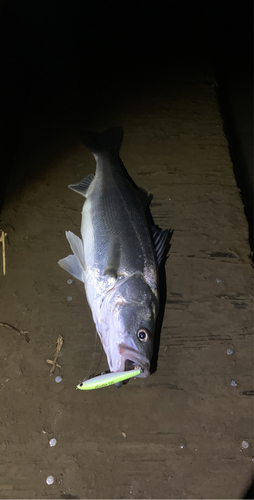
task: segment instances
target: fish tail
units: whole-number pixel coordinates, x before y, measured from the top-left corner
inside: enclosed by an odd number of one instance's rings
[[[97,154],[101,153],[105,151],[115,151],[119,152],[121,146],[123,135],[123,131],[122,127],[115,127],[108,129],[102,133],[98,133],[89,131],[83,132],[81,136],[82,141],[92,154]]]

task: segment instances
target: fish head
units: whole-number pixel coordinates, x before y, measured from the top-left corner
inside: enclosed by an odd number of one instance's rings
[[[112,290],[108,299],[104,301],[104,305],[101,317],[101,327],[100,334],[104,349],[106,353],[110,370],[115,372],[119,371],[130,370],[137,366],[141,367],[141,373],[137,376],[143,378],[149,376],[151,358],[153,353],[154,334],[156,318],[158,310],[158,298],[156,294],[150,287],[142,275],[138,273],[126,278],[118,279]]]

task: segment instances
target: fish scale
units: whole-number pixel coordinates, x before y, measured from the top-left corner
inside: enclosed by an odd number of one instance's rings
[[[93,204],[94,209],[91,215],[94,225],[98,224],[98,231],[99,235],[97,243],[97,248],[99,252],[101,245],[104,249],[108,241],[112,241],[115,237],[121,248],[121,257],[119,269],[119,274],[127,274],[129,275],[138,270],[144,272],[145,263],[149,255],[151,261],[153,254],[148,229],[144,225],[145,221],[137,211],[141,209],[136,201],[131,185],[128,190],[125,187],[126,182],[122,172],[115,169],[108,176],[108,168],[105,168],[105,172],[97,182],[102,184],[101,188],[99,184],[90,196],[95,198]],[[105,158],[106,167],[108,167],[108,161],[107,154],[102,154],[102,158]],[[147,242],[147,250],[141,246],[142,240]],[[110,185],[107,190],[103,189],[103,185],[106,181]],[[101,261],[101,252],[98,261],[102,266],[106,264]],[[133,259],[134,252],[136,261],[134,266]],[[103,239],[103,235],[105,240],[100,243],[99,238]],[[125,188],[124,197],[122,194],[123,187]],[[147,234],[141,234],[146,231]]]

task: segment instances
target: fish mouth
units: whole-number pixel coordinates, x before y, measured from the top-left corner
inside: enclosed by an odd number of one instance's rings
[[[149,375],[150,371],[150,363],[148,359],[143,356],[137,351],[129,346],[123,343],[122,343],[120,344],[119,345],[119,350],[120,354],[124,359],[124,370],[127,371],[133,370],[136,366],[137,367],[141,368],[141,373],[136,377],[139,378],[145,378]]]

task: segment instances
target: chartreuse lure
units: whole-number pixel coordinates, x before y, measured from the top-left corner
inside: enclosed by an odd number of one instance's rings
[[[115,384],[134,377],[138,376],[141,372],[141,367],[133,370],[121,372],[106,373],[84,381],[77,385],[77,388],[81,390],[90,390],[97,389]]]

